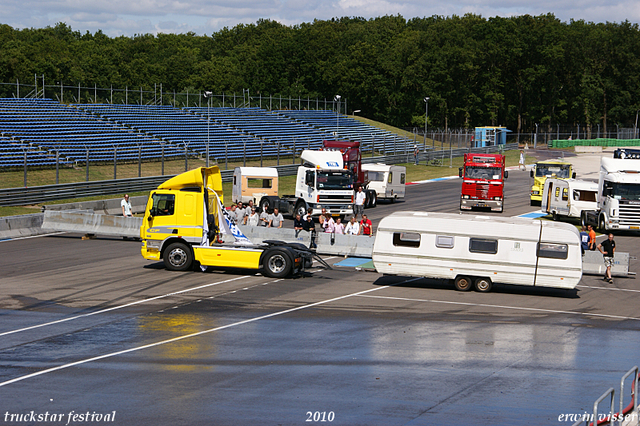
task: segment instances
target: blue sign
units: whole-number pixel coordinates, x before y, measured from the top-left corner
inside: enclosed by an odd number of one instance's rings
[[[327,162],[327,166],[330,167],[337,167],[335,168],[339,167],[338,163],[336,162]]]

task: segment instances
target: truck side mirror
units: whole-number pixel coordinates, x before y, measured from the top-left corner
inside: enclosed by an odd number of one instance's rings
[[[504,173],[504,179],[507,179],[508,177],[508,171],[505,170]]]
[[[459,177],[462,178],[462,167],[460,167],[459,170]]]
[[[311,187],[314,187],[314,180],[315,172],[312,170],[307,170],[305,176],[305,184]]]
[[[574,180],[576,177],[576,172],[573,172],[572,177]]]

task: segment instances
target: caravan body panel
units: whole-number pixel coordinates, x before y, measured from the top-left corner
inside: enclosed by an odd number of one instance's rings
[[[578,230],[568,224],[520,218],[506,218],[438,213],[410,212],[398,212],[384,218],[379,225],[373,252],[373,263],[378,272],[386,274],[447,279],[454,279],[461,275],[479,278],[488,278],[495,283],[567,288],[575,288],[582,275],[581,255]],[[542,255],[538,256],[539,247]]]
[[[406,172],[406,167],[400,166],[381,164],[362,164],[362,170],[367,172],[369,183],[367,188],[370,190],[375,190],[378,199],[403,199],[405,196]]]
[[[598,183],[584,180],[568,179],[569,180],[550,178],[545,181],[542,199],[541,211],[550,214],[580,218],[582,210],[595,210],[597,206]]]

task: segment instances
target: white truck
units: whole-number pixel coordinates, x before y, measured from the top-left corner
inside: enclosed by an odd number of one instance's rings
[[[563,179],[549,178],[545,181],[542,198],[541,211],[552,215],[553,220],[557,220],[560,216],[572,218],[581,218],[581,211],[590,210],[595,210],[597,206],[598,183],[591,181],[573,179]]]
[[[404,199],[405,195],[406,173],[406,167],[400,166],[381,164],[362,164],[362,170],[367,173],[368,183],[367,189],[376,191],[377,199],[389,200],[392,203],[399,199]]]
[[[456,290],[466,291],[474,287],[480,292],[489,292],[494,283],[574,289],[582,277],[582,259],[579,234],[575,226],[565,223],[527,219],[425,212],[396,212],[382,219],[378,227],[372,254],[373,263],[377,271],[382,274],[454,280]]]
[[[293,215],[299,214],[304,215],[308,208],[312,208],[312,215],[319,215],[323,208],[333,216],[342,216],[353,214],[354,192],[354,178],[352,172],[344,168],[343,157],[339,151],[322,151],[304,150],[301,155],[303,164],[298,167],[296,179],[295,194],[276,196],[264,196],[260,199],[259,207],[264,210],[271,211],[277,207],[281,213]]]
[[[601,232],[607,232],[611,230],[640,230],[640,161],[633,159],[619,159],[602,157],[598,185],[598,197],[596,210],[582,210],[581,219],[583,225],[589,225],[599,228]]]

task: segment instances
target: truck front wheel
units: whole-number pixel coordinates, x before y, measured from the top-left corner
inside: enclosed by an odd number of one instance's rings
[[[303,201],[298,201],[296,204],[294,213],[294,217],[295,219],[295,215],[299,214],[302,218],[306,213],[306,203]]]
[[[163,260],[166,268],[173,271],[183,271],[187,270],[191,267],[193,260],[193,256],[190,248],[186,245],[182,243],[171,243],[164,252]]]
[[[600,232],[605,233],[607,232],[605,219],[603,214],[602,216],[601,214],[599,221],[599,228]]]
[[[290,273],[292,266],[292,261],[289,256],[285,251],[279,249],[275,249],[267,252],[264,257],[263,264],[265,275],[274,278],[281,278],[286,277]]]

